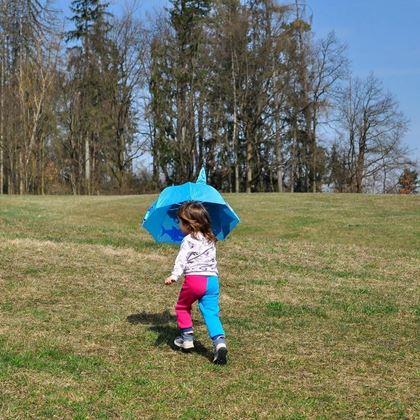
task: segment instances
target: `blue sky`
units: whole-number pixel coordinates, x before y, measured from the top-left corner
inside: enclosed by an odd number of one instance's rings
[[[306,0],[312,12],[314,32],[320,36],[334,30],[338,38],[348,46],[347,54],[351,61],[354,76],[365,77],[372,71],[383,83],[384,87],[394,95],[400,104],[400,108],[410,121],[410,129],[405,138],[405,142],[413,152],[412,157],[420,158],[420,0]]]
[[[410,121],[410,129],[404,140],[412,152],[412,157],[420,160],[420,0],[306,0],[308,10],[313,16],[313,29],[318,36],[322,36],[334,30],[338,38],[348,46],[347,54],[351,61],[354,76],[365,77],[372,71],[383,82],[385,89],[390,91],[400,103],[400,108]],[[139,0],[141,13],[152,13],[169,4],[169,0]],[[69,0],[54,0],[55,7],[68,13]],[[114,10],[120,8],[126,1],[111,1]]]

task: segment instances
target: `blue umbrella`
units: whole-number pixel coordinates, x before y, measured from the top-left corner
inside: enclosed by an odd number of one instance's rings
[[[142,225],[154,238],[158,242],[179,244],[185,236],[180,229],[177,218],[177,211],[182,203],[188,201],[197,201],[202,203],[209,213],[211,219],[212,229],[218,240],[225,239],[234,228],[238,224],[240,220],[234,211],[216,189],[206,183],[206,176],[204,168],[202,168],[196,183],[188,182],[178,186],[166,187],[152,204],[145,214]]]

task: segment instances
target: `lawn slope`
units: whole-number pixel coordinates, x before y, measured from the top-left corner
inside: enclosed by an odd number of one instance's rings
[[[154,196],[104,197],[0,197],[0,418],[182,418],[186,419],[227,418],[413,418],[417,417],[416,396],[419,369],[417,333],[419,314],[419,198],[398,196],[294,194],[225,195],[242,220],[229,239],[218,244],[222,317],[228,335],[229,365],[222,367],[210,364],[211,347],[199,313],[195,310],[197,351],[188,355],[173,350],[171,343],[177,331],[172,311],[180,285],[165,287],[162,282],[171,269],[177,249],[171,246],[155,244],[137,225]]]

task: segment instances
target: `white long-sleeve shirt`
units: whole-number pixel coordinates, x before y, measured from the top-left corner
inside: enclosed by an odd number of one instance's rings
[[[176,258],[171,277],[172,278],[177,281],[182,274],[189,274],[213,276],[217,276],[218,274],[216,256],[216,250],[215,243],[207,240],[200,232],[194,237],[190,234],[185,237],[182,241],[179,252]]]

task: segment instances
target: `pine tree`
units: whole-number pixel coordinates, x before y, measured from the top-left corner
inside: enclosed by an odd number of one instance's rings
[[[157,36],[152,40],[151,49],[151,63],[149,83],[149,89],[151,96],[149,107],[149,111],[152,129],[150,149],[153,157],[153,179],[157,187],[160,183],[159,174],[162,169],[167,184],[172,181],[174,174],[174,158],[175,152],[172,146],[176,140],[176,116],[174,112],[173,99],[175,87],[173,74],[171,66],[167,57],[167,49],[163,36],[159,37]]]
[[[92,35],[97,22],[104,22],[104,19],[107,14],[107,8],[110,4],[106,2],[105,3],[100,0],[73,0],[70,7],[71,12],[74,14],[70,20],[74,23],[75,29],[68,32],[67,37],[68,40],[74,40],[87,42]]]
[[[70,83],[77,96],[74,100],[72,106],[79,117],[75,122],[74,130],[79,138],[75,141],[78,146],[77,168],[78,174],[76,178],[80,181],[80,174],[84,172],[84,184],[82,189],[80,185],[78,190],[83,190],[86,194],[90,194],[92,190],[100,181],[100,173],[99,169],[103,152],[103,143],[106,138],[106,116],[103,111],[104,103],[107,99],[107,89],[104,83],[107,79],[106,75],[110,69],[111,53],[112,47],[108,39],[108,34],[110,27],[108,20],[109,15],[107,11],[108,3],[97,0],[73,0],[70,9],[74,14],[71,19],[75,26],[74,30],[69,31],[67,35],[67,42],[73,41],[77,44],[71,48],[71,55],[70,66],[73,70],[73,79]]]
[[[170,12],[170,20],[175,33],[175,60],[173,69],[176,88],[175,96],[176,100],[177,118],[176,131],[177,151],[174,157],[175,171],[175,178],[177,182],[190,179],[198,172],[199,162],[195,162],[196,156],[194,152],[196,141],[195,123],[196,100],[197,94],[202,84],[202,79],[198,70],[202,52],[201,47],[205,40],[203,33],[203,27],[206,19],[211,9],[212,0],[172,0],[172,8]]]
[[[198,150],[202,147],[203,109],[203,93],[206,89],[204,68],[206,41],[205,28],[213,0],[172,0],[167,24],[155,36],[152,43],[149,85],[151,97],[150,102],[150,117],[153,125],[151,147],[154,163],[154,180],[158,183],[159,171],[162,171],[168,183],[179,183],[193,178],[199,171],[202,161],[202,157]]]
[[[344,192],[346,184],[346,171],[344,158],[340,152],[339,147],[337,143],[333,143],[330,151],[328,157],[328,161],[327,165],[328,175],[327,184],[333,186],[334,191],[339,192]]]

